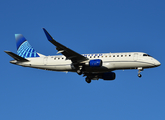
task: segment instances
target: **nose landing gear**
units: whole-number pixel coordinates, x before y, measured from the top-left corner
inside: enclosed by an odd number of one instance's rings
[[[143,76],[139,73],[138,76],[140,78]]]
[[[143,76],[140,74],[143,70],[143,68],[141,67],[136,68],[139,70],[138,73],[138,77],[141,78]]]

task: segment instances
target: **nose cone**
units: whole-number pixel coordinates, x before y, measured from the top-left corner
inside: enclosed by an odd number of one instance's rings
[[[160,66],[162,64],[157,60],[155,60],[155,64],[156,66]]]

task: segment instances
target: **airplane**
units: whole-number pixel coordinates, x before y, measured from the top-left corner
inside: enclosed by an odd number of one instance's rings
[[[45,28],[43,28],[43,30],[48,40],[49,41],[54,45],[55,45],[57,52],[58,55],[60,53],[64,55],[46,56],[35,51],[34,49],[25,38],[22,34],[15,34],[16,43],[17,49],[17,54],[14,53],[9,51],[3,51],[5,52],[15,60],[10,61],[10,63],[18,65],[25,67],[28,67],[40,69],[53,71],[74,72],[75,72],[79,75],[83,75],[84,78],[86,76],[85,80],[87,83],[91,83],[91,80],[96,80],[100,79],[107,80],[113,80],[116,78],[116,74],[112,71],[118,70],[133,69],[137,69],[138,71],[138,77],[142,77],[141,72],[142,71],[147,68],[151,68],[160,66],[161,64],[160,62],[151,56],[145,53],[141,52],[134,52],[112,53],[107,53],[85,54],[80,54],[74,51],[58,42],[49,34]]]

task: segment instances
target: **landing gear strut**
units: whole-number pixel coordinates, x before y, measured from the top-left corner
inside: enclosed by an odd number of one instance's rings
[[[140,72],[144,70],[142,69],[144,68],[140,67],[136,69],[140,70],[138,72],[138,77],[141,78],[143,76],[139,73],[142,73]]]
[[[82,74],[84,69],[82,65],[77,71],[77,74],[80,75]]]
[[[91,83],[91,79],[88,77],[86,77],[85,80],[87,83]]]

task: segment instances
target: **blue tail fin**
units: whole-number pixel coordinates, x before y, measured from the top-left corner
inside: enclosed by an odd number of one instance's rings
[[[36,57],[40,57],[38,54],[28,42],[22,34],[15,34],[16,43],[17,47],[17,55],[18,55],[24,58]]]

